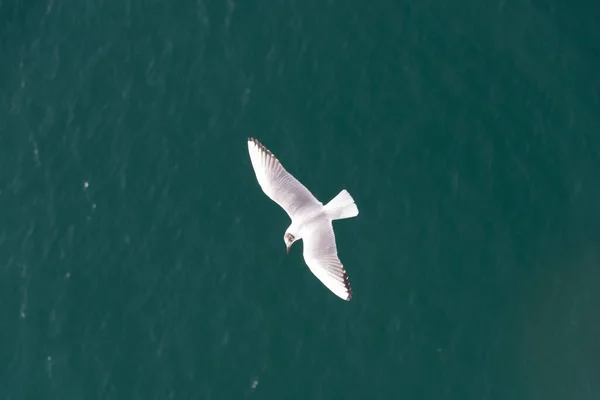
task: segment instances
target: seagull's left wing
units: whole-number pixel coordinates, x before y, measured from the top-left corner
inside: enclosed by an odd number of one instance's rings
[[[352,291],[347,274],[343,266],[338,257],[333,227],[330,220],[325,220],[314,224],[303,234],[303,253],[305,261],[309,268],[318,279],[329,289],[340,298],[349,301],[352,297]]]
[[[292,220],[302,215],[304,211],[317,207],[323,206],[305,186],[284,169],[284,168],[276,157],[256,139],[248,138],[248,145],[251,160],[258,182],[265,193],[269,197],[283,208]]]

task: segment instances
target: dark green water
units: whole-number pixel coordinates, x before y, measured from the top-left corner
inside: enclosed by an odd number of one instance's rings
[[[462,1],[451,5],[430,1],[198,1],[0,0],[0,399],[433,399],[600,399],[600,184],[600,7],[590,0],[571,7],[560,1]],[[335,223],[339,254],[348,271],[355,297],[347,303],[332,295],[305,267],[299,242],[287,258],[282,237],[289,222],[285,213],[262,193],[251,170],[246,137],[257,137],[282,160],[283,164],[325,203],[345,187],[357,201],[360,216]]]

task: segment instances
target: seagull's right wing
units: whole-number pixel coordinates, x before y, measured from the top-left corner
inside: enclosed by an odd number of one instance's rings
[[[333,227],[330,220],[324,220],[313,225],[302,237],[303,243],[303,253],[305,261],[309,268],[320,281],[337,296],[347,301],[352,298],[352,291],[347,274],[343,266],[338,257]]]
[[[276,157],[256,139],[248,138],[248,144],[250,157],[258,182],[265,193],[269,197],[283,208],[290,217],[292,219],[302,214],[304,210],[323,205],[312,194],[309,190],[290,174],[287,172]]]

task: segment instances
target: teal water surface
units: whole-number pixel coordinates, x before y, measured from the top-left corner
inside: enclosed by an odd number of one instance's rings
[[[600,7],[591,1],[572,6],[556,1],[464,1],[447,5],[430,1],[291,1],[287,2],[54,0],[42,2],[11,0],[0,5],[0,399],[579,399],[600,398],[600,324],[598,317],[600,274]],[[254,177],[247,150],[246,137],[257,137],[324,203],[346,188],[358,203],[359,217],[334,223],[339,253],[355,293],[350,303],[333,296],[305,267],[299,242],[286,257],[282,235],[290,222],[284,212],[263,194]]]

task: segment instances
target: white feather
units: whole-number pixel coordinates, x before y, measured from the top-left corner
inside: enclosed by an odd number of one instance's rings
[[[330,220],[323,220],[311,224],[305,228],[302,235],[303,241],[303,255],[306,263],[315,276],[328,288],[339,297],[345,300],[350,300],[352,296],[352,292],[346,271],[339,259],[337,254],[337,250],[333,228]]]
[[[299,217],[306,211],[317,210],[323,206],[306,187],[285,170],[277,158],[267,149],[255,139],[248,139],[249,152],[252,164],[258,181],[265,194],[282,207],[292,220]]]

